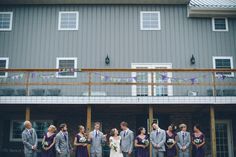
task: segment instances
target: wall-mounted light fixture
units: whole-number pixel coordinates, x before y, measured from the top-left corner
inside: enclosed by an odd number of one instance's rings
[[[195,58],[193,54],[190,60],[191,65],[194,65],[196,61],[195,62]]]
[[[108,65],[110,64],[110,59],[108,55],[107,56],[105,59],[105,64]]]

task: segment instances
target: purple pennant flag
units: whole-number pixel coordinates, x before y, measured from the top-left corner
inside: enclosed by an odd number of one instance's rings
[[[108,81],[109,80],[109,76],[105,76],[105,81]]]
[[[190,79],[193,86],[194,82],[195,84],[196,79],[197,78],[192,78]]]
[[[167,74],[162,74],[161,76],[163,81],[167,79]]]

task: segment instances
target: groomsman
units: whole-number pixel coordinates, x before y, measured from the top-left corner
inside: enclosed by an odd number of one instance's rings
[[[123,157],[126,157],[131,156],[133,149],[134,134],[133,131],[131,131],[128,127],[128,123],[123,121],[124,122],[121,122],[120,126],[122,130],[120,133],[121,139],[121,150],[123,154]]]
[[[108,135],[104,135],[100,130],[100,122],[95,122],[94,127],[94,131],[90,132],[89,137],[89,138],[91,145],[90,151],[91,157],[102,157],[102,146],[106,141],[106,136]]]
[[[161,129],[158,124],[157,122],[153,122],[152,125],[154,129],[151,133],[150,136],[150,141],[152,145],[153,150],[152,155],[153,153],[153,157],[164,157],[165,147],[166,138],[166,134],[165,130]]]
[[[25,157],[37,157],[37,151],[36,153],[38,141],[36,132],[32,127],[32,125],[30,121],[25,121],[24,124],[25,129],[22,133],[22,140],[24,147],[24,151]]]
[[[180,128],[181,131],[177,133],[177,143],[179,150],[179,157],[189,157],[190,155],[190,144],[191,142],[190,133],[186,131],[187,129],[187,125],[185,124],[180,124],[179,128]]]
[[[58,154],[58,157],[70,157],[70,152],[72,149],[69,139],[69,138],[67,130],[67,125],[65,124],[60,124],[59,129],[60,127],[60,132],[56,135],[55,140],[56,141],[55,146],[56,150]]]

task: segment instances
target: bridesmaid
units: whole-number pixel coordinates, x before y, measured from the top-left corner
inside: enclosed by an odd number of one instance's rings
[[[43,147],[42,153],[42,157],[56,157],[55,145],[56,127],[54,125],[50,125],[48,129],[48,132],[44,134],[43,140],[42,143],[42,149]]]
[[[136,155],[136,157],[149,157],[148,148],[149,145],[148,136],[144,134],[146,134],[146,131],[144,127],[140,127],[138,130],[138,135],[135,139]]]
[[[197,157],[204,157],[205,155],[204,147],[205,143],[205,137],[203,133],[201,132],[200,127],[197,123],[195,126],[194,124],[194,132],[192,136],[193,152],[194,156]]]
[[[88,151],[87,147],[88,143],[85,133],[85,129],[84,126],[80,125],[79,128],[79,132],[76,136],[74,140],[74,144],[76,147],[76,156],[74,157],[88,157]]]
[[[175,157],[177,155],[176,144],[176,135],[174,131],[174,126],[172,123],[168,128],[168,130],[166,132],[166,144],[165,142],[166,146],[166,153],[167,157]]]

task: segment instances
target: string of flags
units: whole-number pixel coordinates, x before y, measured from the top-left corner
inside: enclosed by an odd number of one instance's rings
[[[176,77],[168,76],[168,73],[155,73],[156,75],[156,79],[160,79],[158,80],[169,82],[167,81],[174,82],[179,82],[177,83],[186,82],[191,82],[191,84],[195,84],[199,82],[203,81],[213,76],[210,74],[206,74],[199,76],[195,76],[186,78],[182,77]],[[138,76],[124,77],[126,76],[119,77],[121,76],[115,76],[107,75],[100,73],[93,73],[97,76],[100,77],[102,81],[109,82],[137,82],[138,80]],[[56,77],[55,73],[49,73],[51,74],[45,73],[41,73],[31,72],[30,74],[30,78],[35,79],[33,78],[38,78],[47,79],[56,78]],[[16,74],[6,77],[13,80],[25,79],[25,73],[19,73],[21,74]],[[64,68],[59,70],[59,74],[61,72],[79,72],[82,70],[77,70],[72,68],[68,69],[69,68]],[[223,80],[227,78],[227,75],[224,75],[223,73],[221,74],[217,74],[217,76],[216,78],[220,80]],[[7,78],[3,78],[1,79],[5,79]]]

